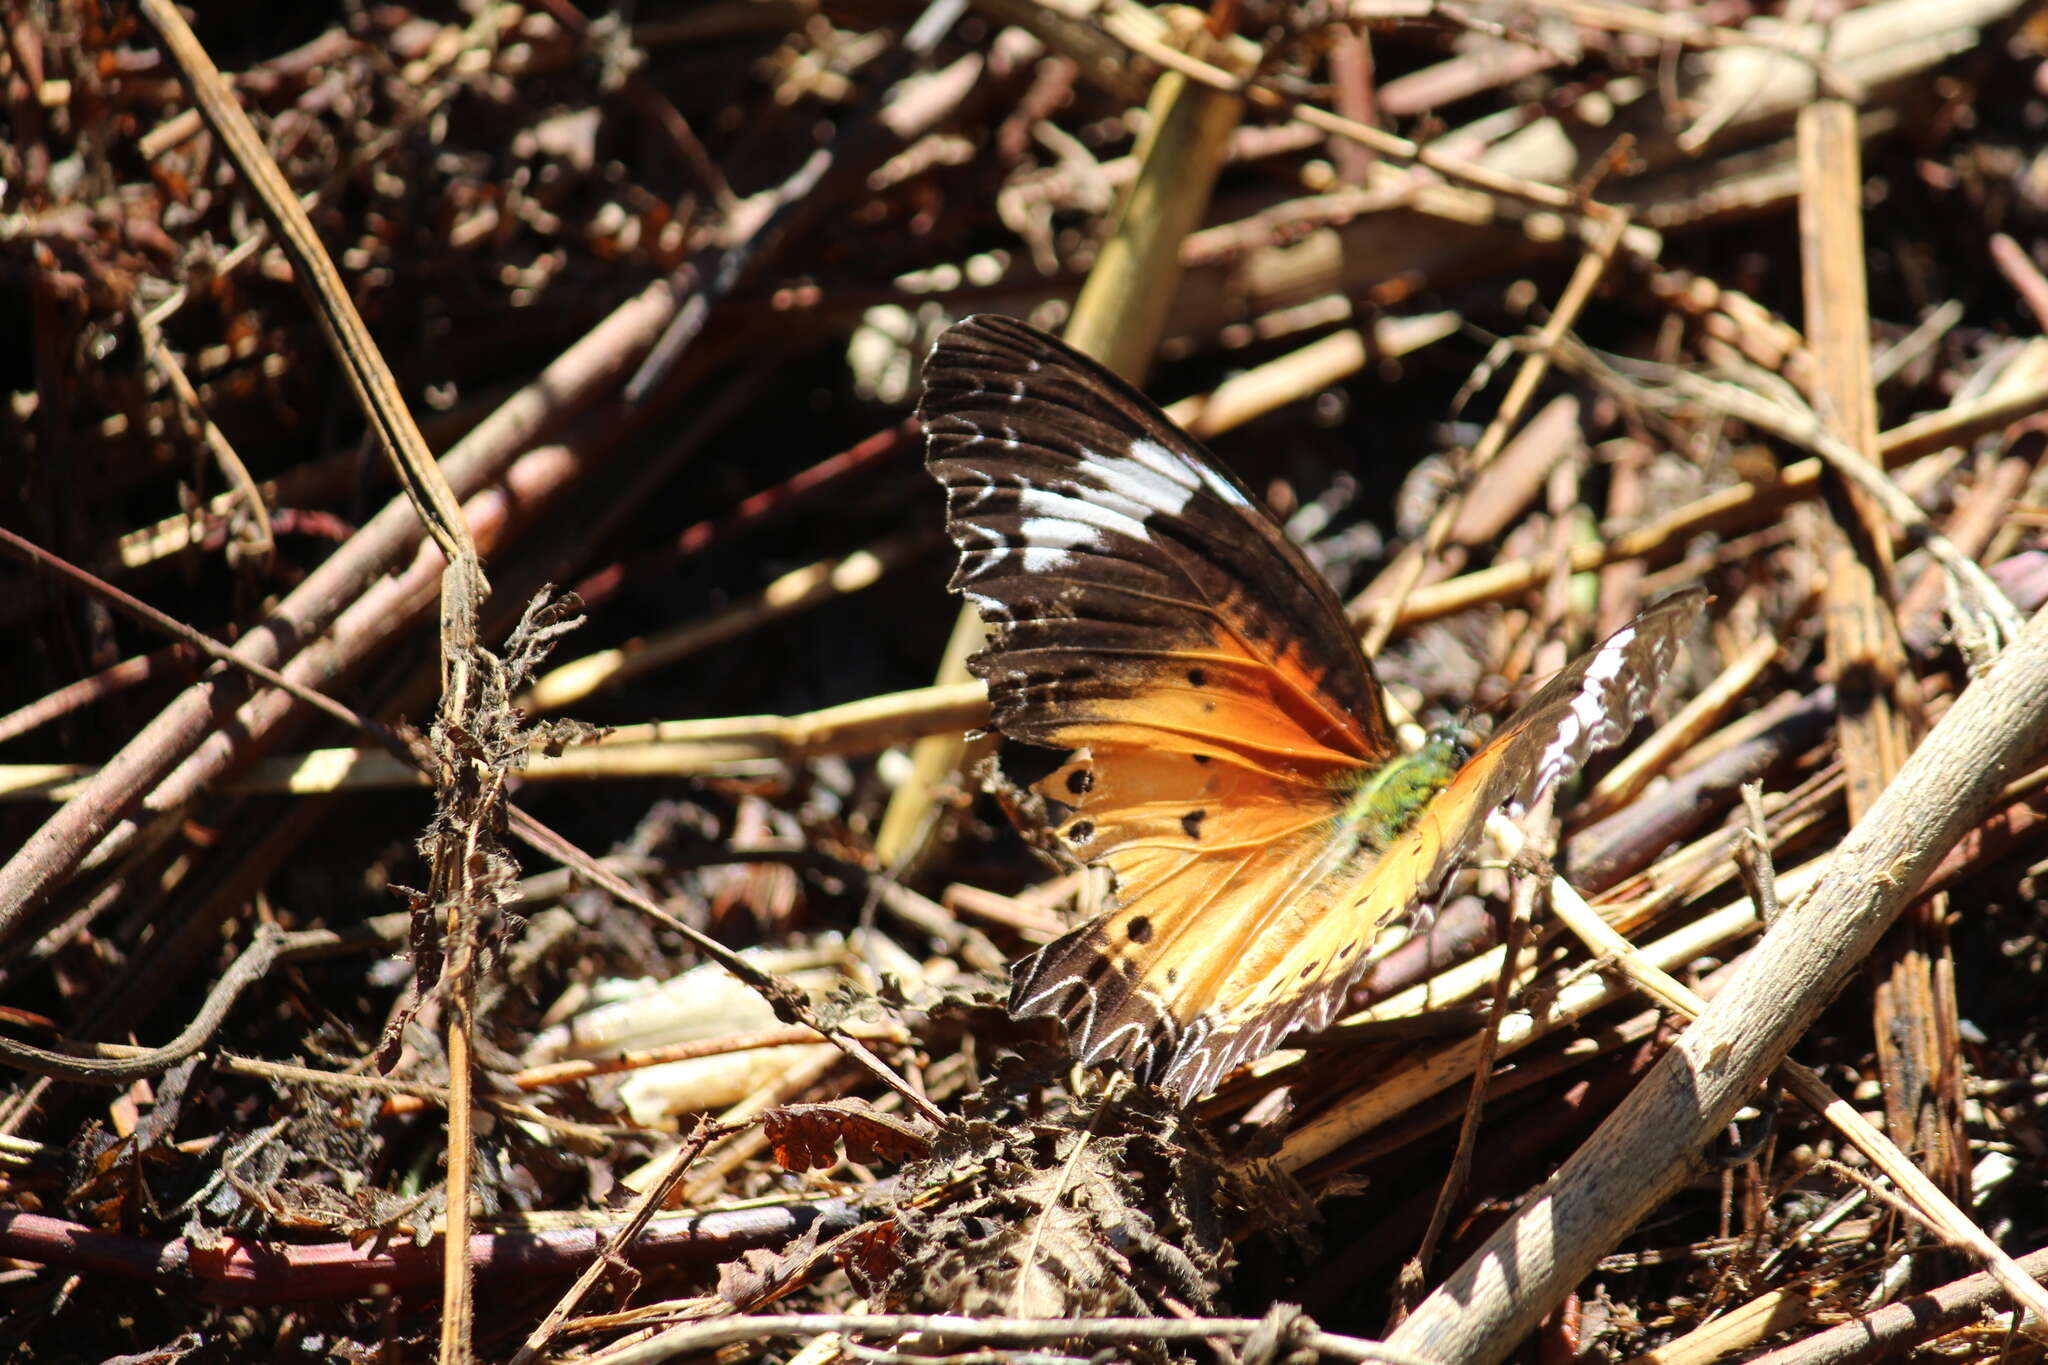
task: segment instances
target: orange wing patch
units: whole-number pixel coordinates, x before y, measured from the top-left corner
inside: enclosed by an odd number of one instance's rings
[[[1224,978],[1243,962],[1245,933],[1257,919],[1250,907],[1301,907],[1301,893],[1315,884],[1313,870],[1328,844],[1344,781],[1361,769],[1357,760],[1310,743],[1264,695],[1230,683],[1261,680],[1253,670],[1219,672],[1209,665],[1204,681],[1133,695],[1144,722],[1076,724],[1069,737],[1088,744],[1035,787],[1041,795],[1074,809],[1057,832],[1078,861],[1107,865],[1115,875],[1114,909],[1016,966],[1010,1004],[1017,1015],[1054,1015],[1066,1021],[1072,1048],[1085,1064],[1115,1063],[1143,1077],[1156,1075],[1183,1052],[1181,1040],[1201,1030]]]
[[[1059,832],[1077,858],[1110,866],[1116,878],[1115,908],[1015,966],[1011,1010],[1019,1016],[1052,1015],[1067,1021],[1071,1046],[1083,1064],[1114,1063],[1184,1099],[1202,1094],[1242,1061],[1265,1054],[1293,1029],[1326,1027],[1371,958],[1380,932],[1403,919],[1421,899],[1435,866],[1426,837],[1411,829],[1379,860],[1341,820],[1340,788],[1300,786],[1259,770],[1162,752],[1082,753],[1038,785],[1042,795],[1081,804]]]

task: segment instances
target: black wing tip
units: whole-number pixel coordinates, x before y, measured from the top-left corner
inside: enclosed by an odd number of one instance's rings
[[[1690,616],[1698,614],[1715,601],[1715,596],[1704,586],[1695,585],[1670,593],[1643,609],[1636,618],[1636,624],[1648,619],[1683,614]]]
[[[964,317],[946,327],[932,344],[923,367],[926,378],[925,401],[919,405],[921,415],[929,404],[932,392],[931,375],[962,364],[984,364],[992,357],[1033,359],[1045,354],[1072,359],[1086,365],[1100,367],[1055,336],[1021,319],[998,313],[981,313]]]
[[[957,344],[982,337],[1010,343],[1050,347],[1057,350],[1071,352],[1072,348],[1051,333],[1018,317],[1001,313],[990,312],[970,314],[962,317],[942,330],[933,351],[951,344]]]

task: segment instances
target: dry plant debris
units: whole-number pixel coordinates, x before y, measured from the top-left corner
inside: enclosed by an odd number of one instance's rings
[[[2048,1270],[2045,622],[2048,557],[2048,22],[2014,0],[1591,2],[856,5],[805,0],[237,8],[143,3],[14,0],[0,25],[0,398],[0,620],[0,1347],[19,1361],[456,1360],[1413,1360],[2036,1359],[2048,1343],[2013,1307]],[[1472,869],[1430,927],[1374,965],[1340,1024],[1246,1069],[1187,1111],[1070,1069],[1055,1030],[1003,1012],[1003,969],[1105,893],[1039,858],[1016,790],[981,789],[980,687],[951,680],[941,504],[908,419],[930,338],[981,310],[1079,328],[1124,362],[1266,500],[1346,599],[1396,701],[1423,721],[1482,721],[1647,601],[1699,584],[1717,597],[1654,717],[1560,802],[1552,915],[1531,861]]]

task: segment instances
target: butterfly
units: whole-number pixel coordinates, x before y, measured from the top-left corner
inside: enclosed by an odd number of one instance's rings
[[[1528,806],[1597,750],[1623,739],[1647,708],[1706,597],[1694,590],[1660,602],[1552,678],[1465,763],[1447,736],[1402,754],[1373,674],[1332,589],[1246,489],[1134,387],[1047,334],[1011,318],[980,314],[949,327],[926,360],[921,411],[929,469],[946,490],[948,531],[960,554],[952,585],[978,608],[991,638],[968,666],[988,686],[994,732],[1065,755],[1032,789],[1049,804],[1057,843],[1079,863],[1105,865],[1115,876],[1108,910],[1014,965],[1008,1006],[1014,1017],[1055,1016],[1083,1065],[1115,1065],[1187,1103],[1297,1030],[1326,1028],[1367,964],[1381,931],[1413,918],[1470,850],[1492,811]]]

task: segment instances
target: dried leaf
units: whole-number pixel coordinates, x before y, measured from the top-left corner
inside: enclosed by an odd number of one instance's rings
[[[1220,1213],[1241,1223],[1246,1212],[1300,1206],[1285,1177],[1265,1165],[1227,1159],[1199,1128],[1150,1098],[1137,1094],[1095,1113],[1025,1108],[1019,1075],[1030,1068],[1013,1058],[967,1104],[971,1117],[935,1133],[929,1157],[904,1169],[899,1184],[918,1195],[871,1200],[893,1216],[901,1269],[871,1292],[871,1300],[898,1310],[1066,1317],[1218,1311],[1216,1292],[1227,1254]],[[1131,1358],[1166,1359],[1165,1348]]]
[[[719,1266],[717,1294],[740,1311],[754,1311],[809,1283],[833,1263],[847,1239],[862,1230],[857,1228],[820,1244],[816,1223],[778,1252],[756,1249],[744,1251],[738,1259]]]
[[[918,1125],[874,1110],[863,1101],[855,1098],[832,1102],[790,1105],[768,1112],[763,1121],[763,1132],[773,1147],[776,1160],[787,1170],[798,1171],[829,1168],[838,1162],[838,1147],[843,1145],[847,1160],[863,1164],[912,1160],[928,1155],[931,1135]]]

